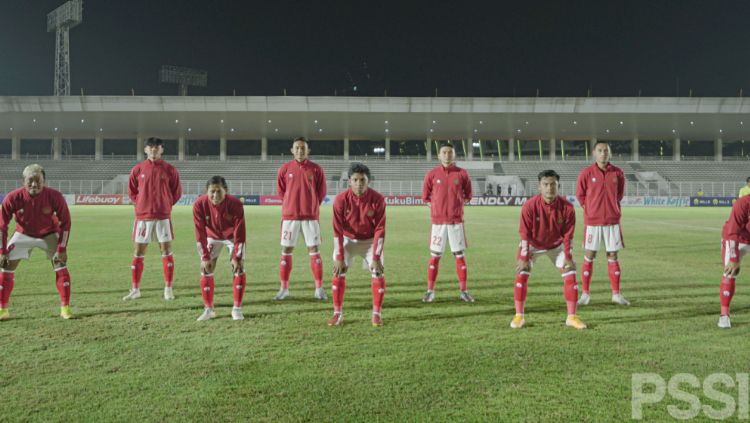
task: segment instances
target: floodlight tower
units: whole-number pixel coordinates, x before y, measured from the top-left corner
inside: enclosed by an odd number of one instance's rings
[[[205,87],[207,86],[207,71],[203,70],[167,65],[163,65],[160,71],[160,82],[165,83],[179,84],[178,95],[182,96],[186,96],[188,86]]]
[[[55,71],[54,82],[54,96],[65,96],[70,95],[70,65],[69,42],[69,30],[82,22],[82,0],[70,0],[47,15],[47,31],[56,33]]]

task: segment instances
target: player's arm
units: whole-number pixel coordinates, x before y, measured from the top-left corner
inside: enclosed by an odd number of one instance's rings
[[[374,218],[376,223],[373,240],[373,262],[371,266],[371,271],[372,271],[379,275],[383,275],[383,267],[381,257],[383,252],[385,237],[386,214],[385,209],[386,208],[384,200],[381,199],[381,201],[376,211]]]
[[[463,188],[464,198],[464,202],[470,202],[472,198],[473,193],[472,192],[472,183],[470,178],[467,172],[465,170],[462,172]]]
[[[572,243],[575,231],[576,217],[574,208],[571,206],[567,206],[565,210],[563,233],[563,246],[565,258],[565,270],[575,270],[576,268],[573,258]]]
[[[587,183],[587,179],[584,173],[585,172],[581,172],[578,177],[576,188],[576,198],[581,207],[585,207],[586,195]]]
[[[423,183],[423,189],[422,198],[423,202],[429,205],[431,201],[432,191],[432,180],[431,175],[429,172],[425,177],[425,179]]]
[[[726,233],[727,231],[726,240],[731,242],[728,243],[727,248],[729,248],[733,251],[729,254],[729,260],[732,265],[732,269],[726,268],[724,273],[726,273],[730,270],[735,274],[739,273],[740,250],[739,252],[740,235],[743,229],[747,225],[750,212],[749,208],[750,203],[745,201],[737,202],[732,208],[727,224]]]
[[[182,190],[180,178],[179,173],[176,168],[172,167],[172,177],[170,183],[171,183],[170,188],[172,195],[173,200],[172,205],[174,205],[178,202],[182,195]]]
[[[333,229],[336,255],[334,256],[333,271],[334,276],[337,276],[343,273],[346,273],[347,269],[344,260],[344,230],[345,216],[344,212],[345,208],[344,201],[337,196],[337,201],[334,202],[333,211]]]
[[[129,179],[128,188],[128,195],[131,201],[131,203],[135,205],[136,203],[139,191],[138,182],[138,176],[140,172],[138,170],[138,165],[131,170]]]
[[[246,239],[246,227],[244,213],[244,208],[242,205],[238,204],[235,211],[232,213],[233,217],[233,233],[234,245],[233,254],[231,261],[232,269],[233,273],[241,273],[243,270],[243,262],[245,257]]]
[[[277,174],[277,195],[283,199],[285,194],[286,188],[285,167],[286,166],[282,165]]]
[[[322,168],[317,168],[317,193],[320,205],[323,202],[327,194],[327,186],[325,176]]]
[[[62,195],[58,194],[53,197],[53,202],[52,206],[59,222],[57,248],[53,260],[63,265],[67,262],[67,248],[71,226],[71,219],[69,209]]]
[[[9,225],[15,210],[9,198],[6,197],[5,200],[0,207],[0,269],[6,265],[8,251],[7,249],[8,233]]]
[[[206,225],[204,220],[204,216],[200,202],[196,202],[193,206],[194,230],[199,253],[201,260],[201,271],[207,274],[213,272],[213,264],[208,246]]]
[[[618,177],[618,205],[620,201],[621,202],[624,196],[625,190],[625,178],[624,173],[620,170]]]
[[[519,250],[517,258],[516,272],[526,271],[530,271],[530,244],[529,242],[533,235],[534,216],[531,207],[524,205],[522,209],[519,226],[520,244]]]

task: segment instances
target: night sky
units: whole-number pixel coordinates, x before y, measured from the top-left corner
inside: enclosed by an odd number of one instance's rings
[[[535,96],[538,88],[541,96],[585,96],[589,87],[593,96],[637,96],[687,96],[691,88],[694,96],[737,96],[740,88],[750,94],[750,1],[646,0],[473,2],[469,1],[368,1],[234,1],[84,0],[84,23],[70,31],[72,94],[78,95],[82,87],[87,95],[129,95],[132,87],[137,95],[174,95],[177,87],[158,83],[158,72],[163,63],[208,70],[209,87],[189,89],[192,95],[261,95],[317,95],[422,96],[462,96]],[[46,14],[62,4],[63,0],[2,0],[0,7],[0,95],[51,95],[53,91],[54,33],[46,33]]]

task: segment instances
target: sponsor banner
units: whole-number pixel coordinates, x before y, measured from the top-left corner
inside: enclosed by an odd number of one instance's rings
[[[256,195],[233,195],[237,198],[244,204],[242,205],[259,205],[260,203],[260,196]]]
[[[643,206],[648,207],[685,207],[689,206],[690,202],[690,197],[677,197],[655,196],[644,196],[643,199]]]
[[[123,195],[119,195],[117,194],[113,195],[93,194],[79,194],[75,195],[74,204],[79,205],[123,205]]]
[[[525,196],[502,196],[496,197],[487,196],[483,197],[473,197],[469,203],[469,205],[476,206],[521,206],[531,197]]]
[[[384,196],[386,206],[411,206],[424,205],[424,203],[421,198],[422,197],[416,196],[392,195]]]
[[[736,197],[707,197],[690,197],[689,201],[691,207],[729,207],[733,206],[734,202],[736,201]]]
[[[185,194],[181,196],[181,197],[175,205],[186,206],[192,206],[195,202],[199,196],[200,195],[186,194]]]
[[[620,203],[621,207],[643,207],[644,205],[644,197],[642,196],[624,196]]]
[[[281,197],[277,196],[273,195],[275,196],[262,195],[261,197],[260,195],[260,205],[282,205],[282,201]]]
[[[0,204],[4,199],[5,195],[4,193],[0,193]]]

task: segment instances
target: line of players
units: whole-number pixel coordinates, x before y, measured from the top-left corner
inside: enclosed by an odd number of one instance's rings
[[[581,171],[577,184],[577,199],[584,210],[584,255],[582,281],[583,293],[579,298],[572,244],[575,227],[575,212],[572,204],[558,194],[560,176],[552,169],[538,174],[539,194],[526,201],[521,211],[514,295],[516,313],[510,325],[514,330],[525,326],[524,310],[530,273],[537,258],[546,255],[561,272],[567,311],[566,325],[579,329],[587,328],[576,313],[577,305],[588,305],[595,258],[602,242],[606,249],[613,304],[630,305],[620,292],[620,268],[617,254],[624,246],[620,226],[620,203],[624,194],[625,180],[623,172],[609,162],[610,149],[606,142],[597,142],[592,149],[595,163]],[[9,298],[14,285],[14,273],[20,261],[29,258],[34,248],[42,249],[51,260],[61,301],[61,318],[71,319],[70,288],[66,249],[71,225],[69,212],[62,194],[45,186],[46,176],[42,166],[30,165],[23,170],[23,187],[8,194],[2,204],[0,225],[0,321],[9,319]],[[385,289],[383,258],[386,213],[384,197],[369,187],[370,171],[364,164],[354,163],[348,171],[349,188],[338,195],[333,204],[334,243],[332,289],[334,312],[328,324],[335,327],[343,323],[343,304],[347,272],[353,257],[362,256],[364,266],[370,271],[373,298],[372,325],[382,326],[381,310]],[[140,287],[146,250],[151,240],[157,240],[161,250],[165,284],[164,300],[173,300],[174,261],[171,244],[174,237],[170,211],[182,195],[178,171],[162,159],[163,141],[157,138],[148,138],[144,148],[147,159],[135,166],[130,175],[128,192],[136,214],[133,231],[134,255],[131,267],[131,289],[123,300],[134,300],[141,297]],[[322,168],[308,159],[310,150],[306,138],[296,138],[292,148],[294,159],[280,167],[277,177],[277,193],[282,198],[281,253],[279,268],[280,288],[275,300],[288,299],[293,250],[301,232],[308,250],[315,287],[314,298],[327,300],[322,284],[323,272],[320,245],[319,207],[326,195],[325,177]],[[200,282],[205,311],[196,320],[203,321],[216,317],[213,300],[215,287],[213,275],[221,249],[228,247],[232,272],[234,301],[231,315],[234,320],[243,320],[242,303],[246,282],[244,267],[246,245],[243,203],[229,194],[224,177],[214,176],[206,183],[206,194],[199,197],[193,207],[194,224],[201,271]],[[439,149],[440,164],[426,175],[423,187],[423,199],[431,208],[430,256],[427,274],[428,288],[422,300],[426,303],[433,303],[440,259],[448,243],[454,256],[461,300],[470,303],[475,301],[467,289],[468,268],[464,254],[467,244],[464,228],[463,207],[472,197],[471,181],[466,171],[455,165],[455,149],[448,142]],[[737,201],[723,229],[722,253],[725,267],[720,289],[721,314],[718,327],[730,328],[729,308],[741,259],[750,249],[750,195]],[[14,217],[16,221],[16,231],[8,241],[8,227]]]

